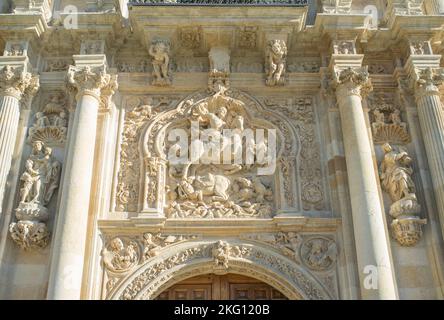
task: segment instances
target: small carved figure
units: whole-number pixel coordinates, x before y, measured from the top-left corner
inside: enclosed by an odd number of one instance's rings
[[[170,46],[168,42],[160,40],[153,42],[149,49],[149,53],[153,58],[152,62],[153,68],[153,74],[154,78],[153,81],[153,85],[165,86],[171,84],[169,77],[169,59],[170,61],[169,54]]]
[[[286,62],[287,48],[285,42],[281,40],[271,40],[268,44],[266,52],[266,69],[267,75],[266,84],[270,86],[283,85],[285,81],[284,76],[286,65],[285,67]]]
[[[47,116],[45,116],[43,112],[37,112],[35,115],[36,120],[35,121],[33,127],[34,128],[42,128],[46,127],[50,125],[50,122]]]
[[[22,175],[20,179],[22,182],[23,180],[23,185],[21,189],[20,190],[20,202],[29,202],[33,201],[30,198],[31,193],[31,189],[33,188],[35,178],[38,174],[38,172],[33,169],[33,161],[29,159],[28,159],[25,164],[25,171]]]
[[[386,120],[385,121],[385,116],[383,112],[382,112],[378,109],[374,109],[373,112],[374,117],[374,121],[372,125],[374,128],[378,128],[384,125]]]
[[[212,251],[213,259],[214,257],[214,262],[216,267],[221,267],[228,268],[229,256],[230,248],[229,244],[223,241],[219,240],[214,247]]]

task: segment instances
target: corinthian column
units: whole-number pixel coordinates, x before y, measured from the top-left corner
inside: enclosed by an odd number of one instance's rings
[[[105,65],[97,66],[88,66],[83,63],[79,67],[76,62],[76,66],[70,66],[67,77],[67,86],[75,92],[77,102],[67,148],[65,169],[63,179],[62,192],[51,257],[50,274],[47,297],[49,299],[80,299],[88,219],[96,133],[96,127],[99,105],[104,99],[104,92],[113,93],[112,89],[116,88],[116,79],[107,74]]]
[[[0,207],[1,209],[7,179],[9,172],[16,139],[20,114],[20,101],[29,97],[34,94],[38,90],[39,84],[38,77],[34,76],[27,72],[21,67],[14,68],[6,64],[0,71]]]
[[[418,116],[426,150],[428,162],[430,168],[433,186],[439,214],[441,227],[444,233],[444,113],[442,104],[440,98],[440,94],[438,86],[442,84],[444,80],[444,68],[433,68],[429,67],[424,69],[411,68],[411,78],[413,83],[418,112]]]
[[[349,182],[356,247],[361,287],[361,294],[363,299],[397,299],[397,292],[389,246],[389,241],[384,222],[384,214],[378,189],[376,172],[374,166],[372,152],[363,111],[361,94],[371,89],[367,68],[359,67],[343,69],[334,67],[336,94],[341,118],[348,178]],[[373,276],[373,282],[377,278],[377,283],[370,283]]]

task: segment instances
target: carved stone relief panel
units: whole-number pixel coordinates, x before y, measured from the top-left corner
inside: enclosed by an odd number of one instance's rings
[[[33,122],[29,129],[27,142],[31,144],[36,141],[42,141],[45,145],[53,147],[54,146],[63,146],[66,140],[69,114],[68,107],[68,99],[63,92],[54,92],[47,97],[47,98],[42,109],[35,113]]]
[[[105,235],[102,258],[105,274],[104,296],[111,299],[151,299],[172,281],[177,282],[186,277],[208,273],[213,273],[221,275],[234,271],[255,275],[260,279],[264,279],[290,297],[313,299],[326,299],[337,297],[337,288],[336,263],[337,251],[335,240],[325,235],[309,234],[304,235],[293,232],[280,232],[263,234],[244,234],[239,239],[229,238],[221,240],[209,239],[193,234],[181,235],[175,234],[147,233],[140,235]],[[293,289],[285,288],[285,284],[274,281],[276,273],[292,282]],[[312,274],[305,271],[308,266]],[[183,267],[188,271],[182,272]]]
[[[308,211],[313,210],[321,210],[325,209],[324,187],[323,185],[321,164],[319,139],[316,130],[316,122],[313,107],[313,100],[311,97],[291,98],[286,99],[269,97],[271,98],[263,98],[264,103],[267,107],[277,111],[280,114],[291,121],[296,130],[300,145],[298,176],[299,176],[298,182],[301,194],[303,209]],[[283,184],[287,203],[295,203],[294,195],[291,191],[293,182],[291,179],[292,174],[296,174],[294,171],[295,160],[296,155],[293,155],[286,159],[282,158],[280,162],[284,178]]]
[[[171,98],[167,98],[163,96],[134,96],[125,98],[124,107],[124,118],[122,126],[119,167],[118,171],[116,192],[115,211],[125,211],[134,212],[139,209],[138,203],[139,197],[140,184],[141,156],[139,145],[141,134],[143,130],[151,121],[160,110],[171,103]]]
[[[401,107],[396,103],[393,95],[388,93],[376,92],[369,98],[370,114],[369,113],[372,129],[373,139],[376,144],[392,143],[397,144],[406,144],[410,142],[411,138],[407,129],[407,123],[402,120],[402,116]]]

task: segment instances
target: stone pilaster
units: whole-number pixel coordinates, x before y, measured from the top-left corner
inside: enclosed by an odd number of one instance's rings
[[[0,156],[0,208],[1,208],[8,175],[10,170],[12,157],[16,140],[20,114],[20,106],[24,100],[29,100],[31,96],[35,94],[39,87],[39,78],[26,71],[26,64],[19,65],[5,64],[0,60]]]
[[[376,171],[374,165],[371,146],[366,125],[362,104],[362,95],[372,89],[367,68],[358,66],[362,63],[362,55],[344,55],[340,58],[336,54],[333,58],[332,69],[334,76],[334,83],[341,118],[347,169],[351,200],[353,221],[360,281],[361,285],[361,295],[363,299],[394,299],[398,297],[391,256],[389,240],[384,221],[384,214],[378,188]],[[369,286],[366,279],[373,268],[377,281],[377,286]],[[344,61],[349,61],[352,67],[345,67]],[[342,60],[342,63],[335,64],[336,60]]]
[[[105,55],[92,55],[90,56],[74,56],[76,65],[69,68],[67,76],[67,86],[76,96],[76,108],[74,112],[73,121],[67,147],[64,176],[61,199],[60,203],[50,267],[51,269],[47,295],[48,299],[80,299],[85,250],[92,174],[93,168],[98,110],[105,93],[112,94],[117,85],[116,79],[107,73]]]

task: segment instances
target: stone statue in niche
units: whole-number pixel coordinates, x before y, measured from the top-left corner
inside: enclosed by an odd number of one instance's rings
[[[42,111],[36,113],[34,122],[32,126],[29,130],[28,143],[32,144],[35,141],[41,141],[49,146],[61,146],[65,143],[66,139],[68,121],[67,116],[67,112],[65,107],[66,103],[65,97],[61,94],[54,94],[50,97],[50,101],[45,106]]]
[[[25,163],[25,170],[20,178],[21,183],[20,192],[20,202],[15,214],[18,221],[11,224],[9,230],[13,239],[18,245],[24,249],[29,249],[35,247],[42,248],[46,246],[49,240],[49,233],[44,222],[48,220],[49,216],[49,212],[47,206],[52,198],[55,191],[58,188],[61,169],[61,165],[59,161],[55,160],[52,155],[52,149],[40,141],[35,141],[32,146],[32,150],[31,154]]]
[[[167,86],[171,84],[169,72],[170,59],[169,55],[170,49],[170,45],[168,41],[164,40],[157,40],[153,41],[149,49],[149,53],[152,57],[153,75],[153,79],[152,84],[158,86]]]
[[[193,156],[193,162],[187,155],[180,157],[180,146],[177,141],[171,142],[165,140],[165,148],[168,154],[174,156],[182,161],[168,161],[167,172],[167,205],[165,209],[166,216],[170,218],[227,218],[250,217],[266,218],[271,216],[273,206],[272,181],[271,176],[257,176],[255,170],[261,165],[251,160],[253,164],[232,162],[228,163],[212,161],[215,157],[222,161],[224,152],[229,152],[233,160],[236,153],[244,158],[248,152],[258,149],[268,152],[267,145],[263,146],[255,141],[253,133],[232,149],[231,141],[223,133],[225,129],[229,129],[240,134],[247,129],[256,129],[248,119],[243,102],[227,95],[226,89],[221,83],[217,82],[214,87],[214,94],[199,101],[189,103],[183,113],[189,117],[180,123],[180,129],[185,131],[191,138],[191,147],[198,151]],[[198,135],[193,139],[193,123],[198,123],[199,129],[205,132],[211,132],[211,140],[200,139]],[[201,150],[214,150],[212,154],[206,153]],[[177,129],[172,123],[169,130]]]
[[[266,59],[265,63],[266,69],[266,85],[271,86],[284,85],[285,81],[286,60],[287,54],[287,47],[285,41],[281,40],[269,40],[266,50]]]
[[[417,201],[415,185],[412,179],[413,170],[411,166],[412,161],[407,152],[400,148],[399,152],[395,151],[390,144],[387,143],[382,146],[384,153],[384,158],[381,164],[380,169],[381,184],[384,191],[388,193],[392,202],[390,209],[390,214],[394,219],[391,224],[392,232],[394,237],[401,245],[408,246],[413,246],[418,242],[422,234],[421,225],[425,224],[427,220],[418,218],[421,208]]]

